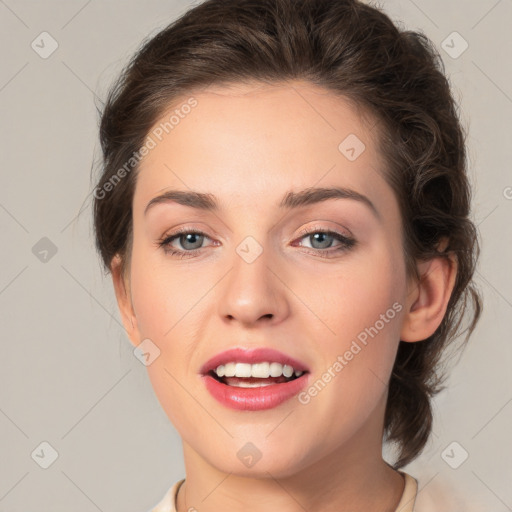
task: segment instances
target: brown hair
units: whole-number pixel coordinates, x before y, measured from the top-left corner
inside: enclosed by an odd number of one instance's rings
[[[354,0],[208,0],[191,9],[167,27],[143,43],[108,94],[101,117],[100,138],[103,155],[102,172],[94,194],[94,222],[96,241],[106,271],[110,270],[112,257],[120,254],[125,269],[130,256],[132,231],[132,201],[135,187],[137,165],[132,162],[133,172],[125,166],[143,144],[151,128],[173,101],[209,84],[225,84],[258,81],[273,83],[294,79],[306,80],[339,95],[370,114],[376,122],[379,149],[387,166],[383,171],[399,202],[403,225],[403,246],[408,276],[419,278],[415,262],[452,253],[456,255],[458,263],[456,280],[443,321],[433,335],[424,341],[413,343],[400,342],[389,386],[384,429],[385,439],[399,447],[395,470],[418,457],[428,440],[433,422],[431,398],[442,389],[441,354],[458,336],[469,329],[465,342],[473,331],[482,310],[481,298],[472,280],[479,251],[477,231],[470,219],[470,188],[466,172],[465,137],[441,58],[431,41],[420,32],[401,30],[379,9]],[[460,333],[459,328],[468,310],[469,302],[473,305],[470,326]],[[450,240],[444,252],[438,251],[438,244],[445,236]]]

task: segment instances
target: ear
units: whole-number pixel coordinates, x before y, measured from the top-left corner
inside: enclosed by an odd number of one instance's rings
[[[425,340],[434,333],[443,320],[454,285],[457,271],[457,257],[449,252],[444,255],[418,264],[418,268],[420,276],[420,282],[410,282],[406,303],[406,311],[403,322],[400,339],[406,342],[413,342]],[[443,240],[440,250],[443,251],[448,242]]]
[[[136,346],[141,342],[140,334],[138,329],[137,322],[131,298],[129,279],[124,276],[121,269],[121,258],[116,254],[111,261],[111,271],[114,289],[123,324],[126,332],[132,344]]]

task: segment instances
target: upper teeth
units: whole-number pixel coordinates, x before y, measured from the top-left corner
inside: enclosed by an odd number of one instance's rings
[[[286,377],[291,377],[294,373],[297,378],[304,372],[295,369],[291,366],[285,364],[285,365],[275,362],[265,362],[254,364],[230,362],[224,365],[220,365],[214,370],[218,377],[254,377],[258,378],[279,377],[283,375]]]

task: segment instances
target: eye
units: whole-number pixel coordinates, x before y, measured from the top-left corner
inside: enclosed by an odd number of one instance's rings
[[[162,248],[168,254],[180,257],[181,258],[193,256],[202,249],[202,245],[205,238],[209,238],[206,234],[200,231],[185,229],[180,229],[158,241],[158,246]],[[177,240],[183,249],[177,249],[172,244]]]
[[[310,248],[314,249],[314,253],[319,255],[322,257],[331,257],[332,253],[337,253],[348,250],[353,247],[356,243],[355,239],[346,236],[334,231],[321,228],[312,228],[300,232],[301,238],[309,240],[311,245]],[[339,245],[332,247],[332,243],[337,240]],[[325,249],[332,249],[333,249],[328,251]]]

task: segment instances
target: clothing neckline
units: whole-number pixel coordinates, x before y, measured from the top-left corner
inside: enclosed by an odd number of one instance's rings
[[[398,471],[404,478],[404,489],[400,500],[394,512],[414,512],[414,507],[416,499],[418,486],[417,480],[406,472]],[[185,481],[185,477],[175,483],[169,490],[163,500],[150,512],[177,512],[177,498],[179,490]]]

